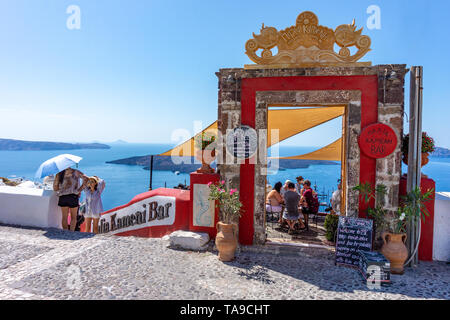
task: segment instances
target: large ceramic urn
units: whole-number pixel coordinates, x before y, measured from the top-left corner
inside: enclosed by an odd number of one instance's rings
[[[217,230],[216,241],[215,239],[216,246],[219,252],[219,260],[224,261],[231,261],[234,259],[238,241],[237,240],[237,224],[227,224],[220,221],[216,225]]]
[[[404,270],[403,266],[405,262],[408,257],[408,251],[405,242],[407,237],[405,233],[396,234],[385,232],[383,232],[382,236],[384,244],[381,249],[381,253],[390,261],[390,268],[392,274],[403,274]]]

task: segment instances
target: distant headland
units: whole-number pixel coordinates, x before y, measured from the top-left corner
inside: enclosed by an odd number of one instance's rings
[[[194,161],[192,157],[183,157],[177,158],[181,163],[177,164],[173,162],[170,156],[155,156],[153,164],[153,170],[160,171],[170,171],[174,172],[178,171],[181,173],[190,173],[198,169],[202,165],[199,163],[193,163]],[[279,170],[302,168],[307,168],[311,165],[337,165],[338,163],[333,161],[315,160],[301,160],[279,159]],[[142,166],[144,170],[149,170],[150,160],[150,156],[139,156],[105,162],[112,164],[118,164]],[[211,165],[214,169],[216,166],[214,162]]]
[[[0,139],[0,151],[32,151],[55,150],[65,150],[88,149],[108,149],[112,148],[108,145],[99,143],[69,143],[55,142],[33,141],[28,141],[9,139]]]
[[[434,152],[430,155],[431,157],[444,158],[450,158],[450,149],[443,148],[439,147],[436,147]]]
[[[201,163],[194,163],[194,159],[191,157],[178,157],[179,162],[178,164],[173,162],[170,156],[154,156],[153,170],[158,171],[168,171],[184,173],[189,173],[194,171],[200,167]],[[336,165],[340,164],[340,162],[320,160],[306,160],[284,159],[279,159],[278,170],[282,171],[288,169],[308,168],[311,165]],[[115,160],[105,162],[107,163],[112,164],[117,164],[137,166],[142,166],[144,170],[149,170],[150,162],[150,155],[138,156]],[[450,150],[445,148],[436,147],[436,150],[430,155],[431,157],[446,158],[450,158]],[[215,168],[216,166],[215,162],[212,162],[211,167]],[[269,160],[269,167],[271,160]]]

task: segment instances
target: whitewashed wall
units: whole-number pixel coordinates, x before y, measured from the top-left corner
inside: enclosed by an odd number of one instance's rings
[[[444,261],[450,261],[450,192],[436,192],[435,203],[434,227],[433,236],[433,260]]]
[[[32,188],[20,187],[0,186],[0,223],[24,226],[47,228],[52,227],[61,228],[61,214],[60,209],[57,205],[58,198],[52,190],[48,190]]]

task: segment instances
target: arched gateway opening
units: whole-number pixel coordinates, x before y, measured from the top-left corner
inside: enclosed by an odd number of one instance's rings
[[[405,65],[383,65],[371,66],[371,62],[357,62],[370,48],[370,39],[353,25],[341,25],[334,30],[318,25],[318,18],[312,12],[304,12],[297,17],[296,25],[281,31],[263,25],[260,35],[256,35],[246,43],[246,53],[257,65],[247,65],[243,68],[221,69],[217,74],[219,81],[218,112],[218,130],[224,137],[231,131],[246,125],[257,133],[253,138],[260,149],[246,159],[218,162],[218,170],[222,178],[232,187],[240,190],[243,211],[239,223],[239,242],[244,245],[266,243],[266,217],[265,206],[267,163],[267,148],[275,141],[267,141],[268,115],[270,106],[304,106],[343,107],[342,166],[342,184],[344,203],[343,214],[355,217],[364,217],[367,206],[353,189],[356,185],[368,182],[372,185],[383,184],[388,188],[386,198],[380,200],[388,210],[397,210],[401,172],[400,139],[403,132],[404,86]],[[359,141],[361,133],[373,124],[383,124],[392,128],[396,138],[391,141],[391,153],[386,153],[384,144],[374,147],[375,142]],[[218,159],[230,158],[229,148],[219,140]],[[356,53],[351,56],[348,47],[357,47]],[[339,53],[334,52],[333,48],[335,44],[341,47]],[[278,48],[278,54],[272,55],[271,50],[274,46]]]

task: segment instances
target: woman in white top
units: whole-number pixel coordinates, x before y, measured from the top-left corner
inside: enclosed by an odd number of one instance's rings
[[[91,226],[93,221],[93,226],[92,228],[94,233],[98,233],[98,226],[100,215],[103,211],[101,195],[105,187],[105,181],[96,176],[91,176],[93,177],[89,177],[88,183],[85,189],[86,201],[86,211],[84,215],[85,219],[85,232],[91,232]]]

